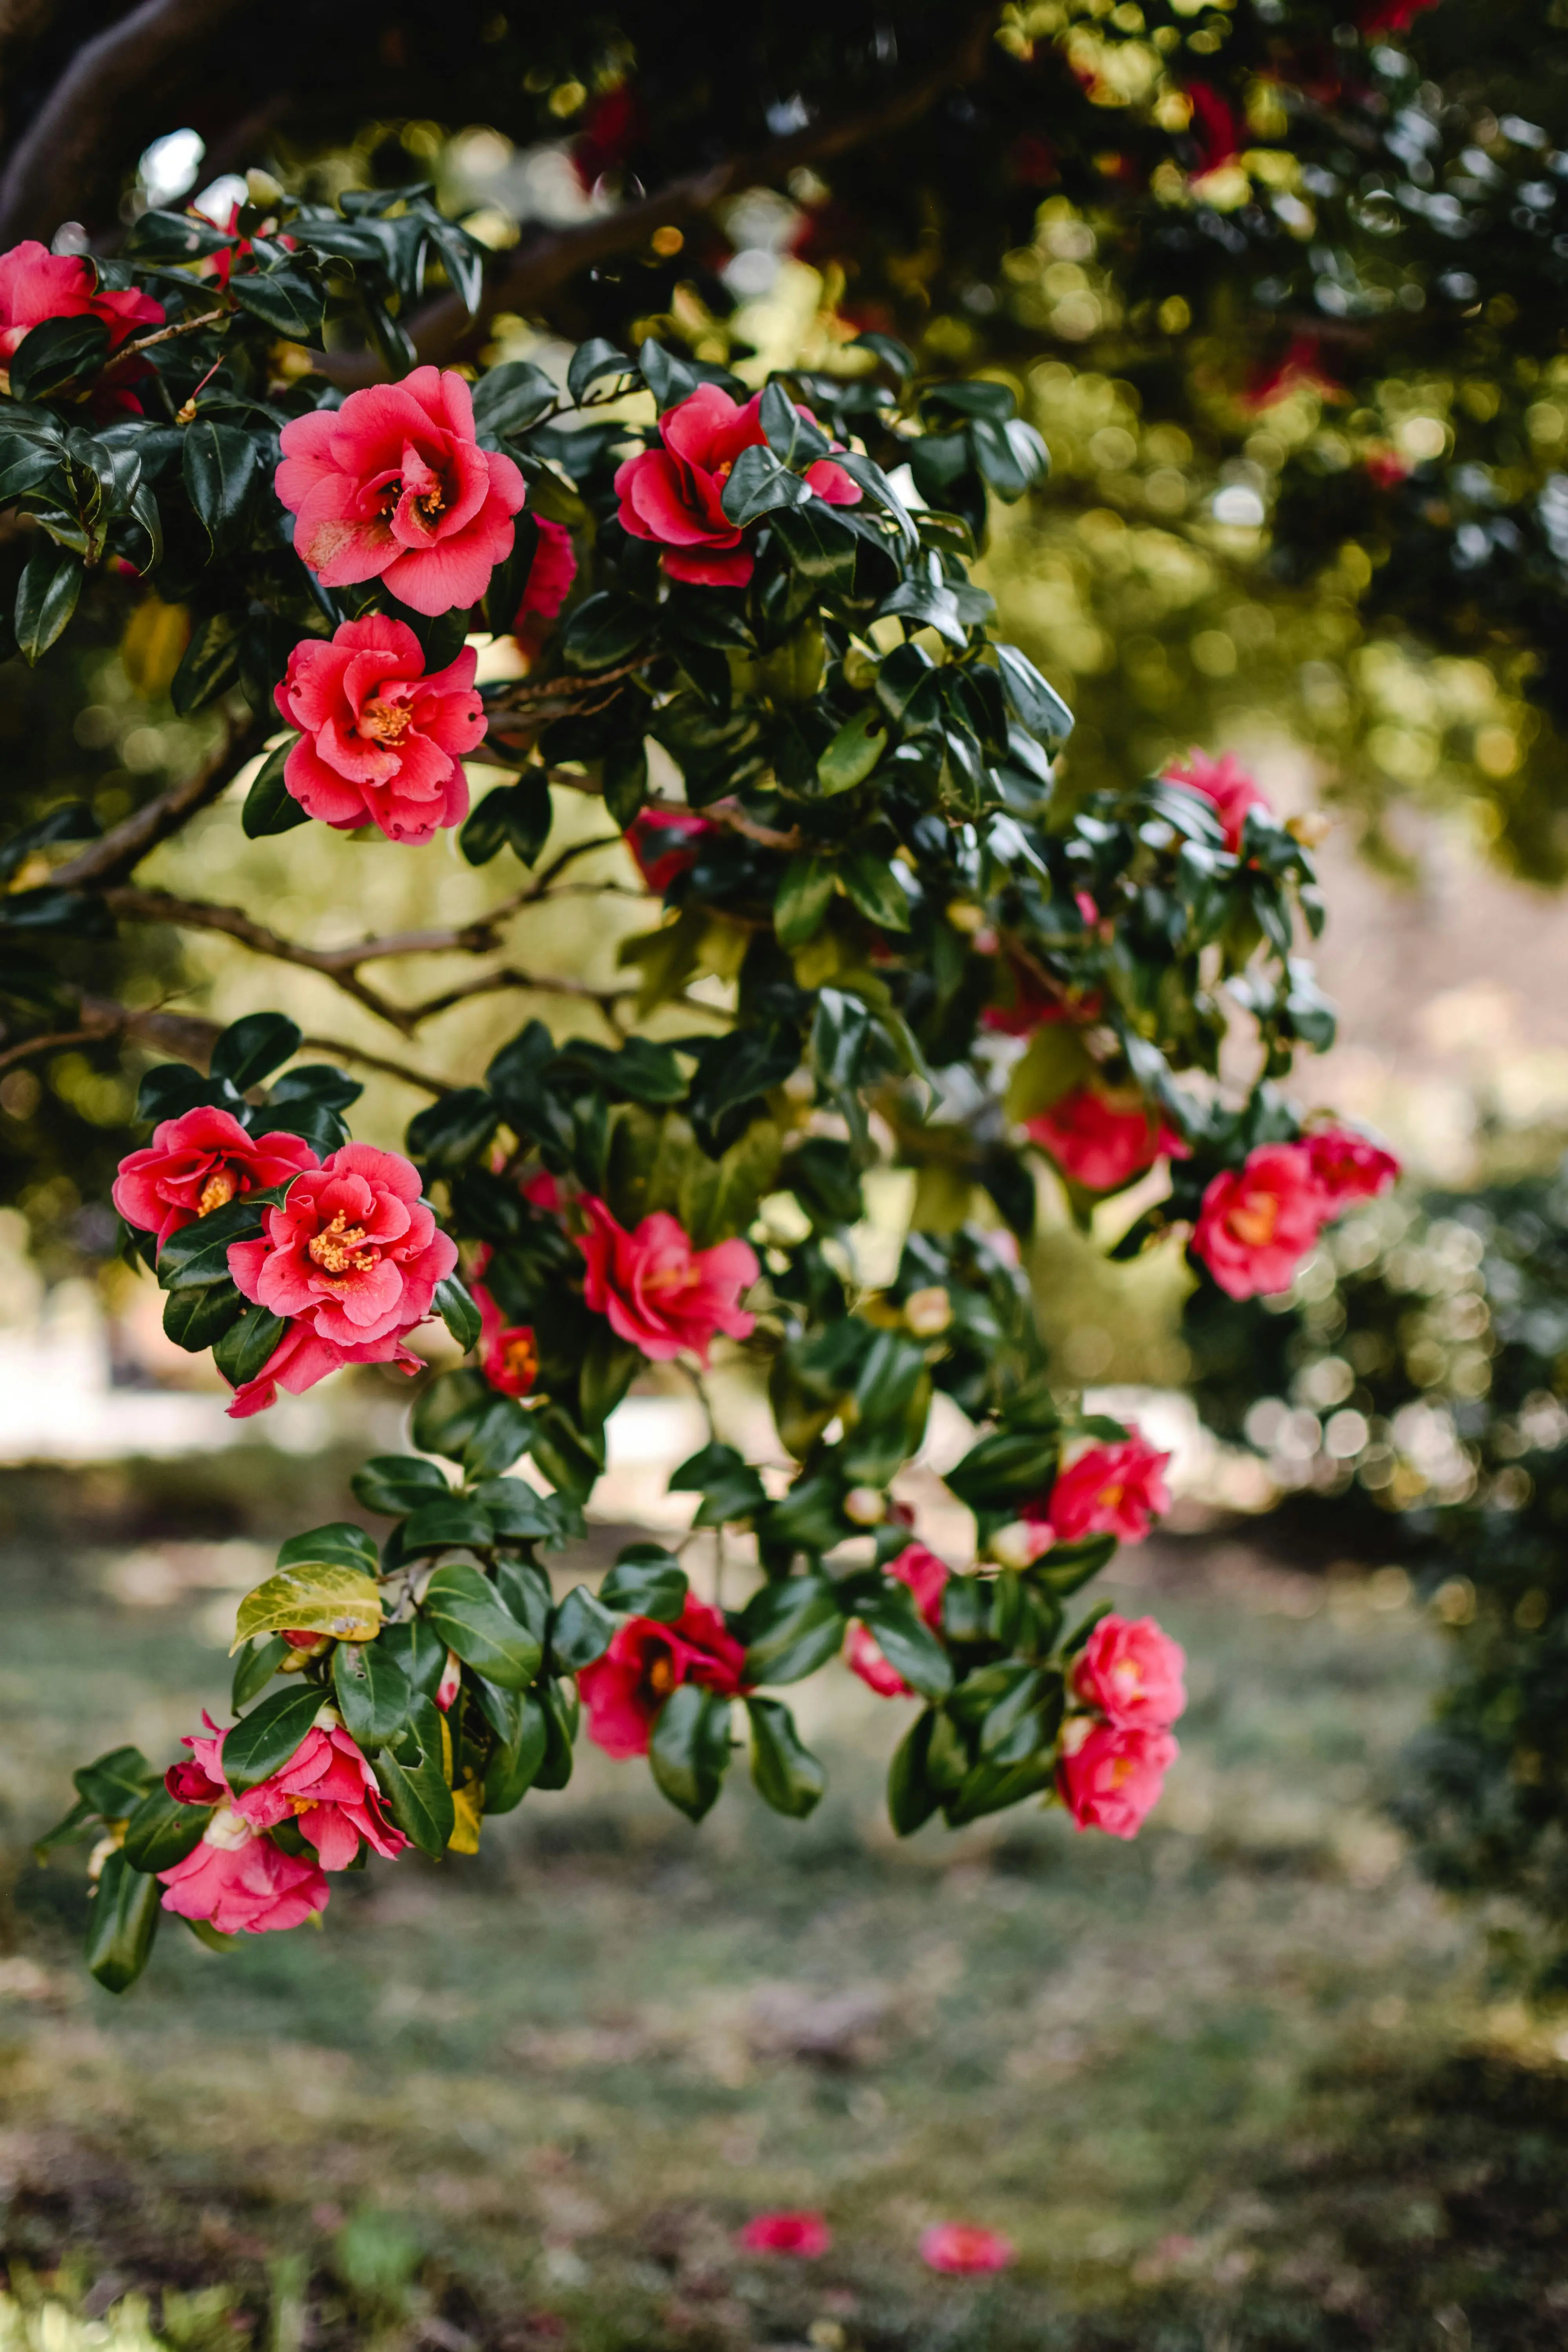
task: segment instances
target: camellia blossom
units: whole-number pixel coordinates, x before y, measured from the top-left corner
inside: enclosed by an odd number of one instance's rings
[[[315,409],[284,425],[275,487],[281,503],[297,516],[294,550],[326,587],[342,587],[381,578],[394,597],[429,616],[472,605],[485,593],[493,569],[511,553],[515,534],[511,518],[524,505],[524,479],[513,459],[478,446],[469,385],[457,371],[423,365],[395,385],[370,387],[353,393],[338,410]]]
[[[945,2273],[959,2275],[992,2273],[1010,2266],[1016,2258],[1015,2245],[1005,2236],[975,2224],[945,2221],[925,2230],[920,2241],[920,2254],[928,2267]]]
[[[357,1348],[399,1335],[430,1314],[435,1287],[457,1265],[456,1244],[437,1227],[433,1211],[421,1196],[419,1173],[405,1157],[355,1141],[339,1148],[317,1169],[297,1179],[285,1203],[266,1212],[264,1238],[231,1244],[227,1255],[229,1272],[244,1296],[282,1317],[300,1318],[321,1339],[343,1348]]]
[[[572,534],[567,526],[537,513],[534,518],[539,538],[512,628],[520,635],[530,619],[549,620],[557,617],[574,581],[578,567]]]
[[[162,1908],[178,1916],[206,1923],[222,1935],[289,1930],[325,1909],[328,1900],[327,1881],[319,1863],[287,1853],[232,1806],[220,1804],[195,1847],[177,1864],[156,1874],[165,1888]]]
[[[1310,1159],[1312,1173],[1325,1198],[1331,1214],[1354,1202],[1377,1197],[1389,1189],[1401,1174],[1399,1160],[1371,1138],[1356,1130],[1339,1126],[1310,1129],[1300,1139]]]
[[[830,2249],[832,2233],[820,2212],[802,2210],[779,2210],[756,2215],[736,2233],[737,2242],[749,2252],[783,2253],[805,2259],[816,2259]]]
[[[674,1217],[661,1212],[648,1215],[629,1234],[597,1198],[585,1194],[580,1202],[589,1225],[580,1240],[587,1263],[584,1298],[591,1312],[605,1315],[615,1333],[654,1361],[670,1360],[689,1349],[706,1366],[712,1339],[720,1332],[739,1339],[750,1336],[756,1318],[739,1306],[740,1295],[757,1280],[761,1268],[750,1244],[736,1237],[699,1251]]]
[[[530,1392],[538,1374],[538,1350],[532,1326],[508,1324],[491,1292],[476,1279],[469,1286],[482,1318],[479,1361],[488,1381],[501,1393],[516,1398]]]
[[[1079,1085],[1025,1122],[1025,1132],[1052,1158],[1068,1180],[1094,1192],[1112,1192],[1126,1185],[1163,1156],[1187,1157],[1189,1148],[1135,1096],[1119,1099],[1091,1085]]]
[[[620,1624],[603,1656],[578,1671],[578,1692],[587,1714],[587,1735],[608,1755],[619,1760],[647,1753],[652,1721],[672,1690],[687,1681],[731,1697],[744,1691],[745,1645],[730,1633],[719,1611],[689,1596],[679,1619],[669,1625],[637,1616]]]
[[[330,642],[309,637],[295,646],[274,698],[281,715],[303,732],[284,762],[285,788],[310,816],[338,829],[352,830],[372,822],[392,841],[420,845],[468,813],[468,789],[459,756],[478,749],[488,725],[475,681],[477,653],[466,646],[447,667],[426,676],[420,640],[406,624],[377,614],[340,625]]]
[[[127,1223],[155,1234],[160,1246],[174,1232],[255,1190],[268,1190],[319,1164],[316,1153],[303,1139],[279,1130],[252,1137],[230,1113],[217,1107],[201,1106],[155,1126],[151,1144],[127,1155],[121,1162],[110,1193],[115,1206]]]
[[[1068,1021],[1088,1024],[1097,1018],[1101,1002],[1096,993],[1075,1000],[1063,990],[1054,990],[1033,966],[1007,954],[1000,961],[1000,976],[1007,992],[1006,1000],[987,1005],[981,1013],[982,1026],[994,1034],[1028,1037],[1038,1028]],[[1090,921],[1098,920],[1091,903]]]
[[[39,241],[28,238],[0,256],[0,367],[7,391],[9,364],[32,328],[50,320],[93,316],[107,326],[110,356],[142,330],[163,326],[165,308],[140,289],[113,289],[101,287],[93,262],[80,255],[54,255]],[[129,385],[152,373],[150,361],[134,353],[116,366],[109,366],[95,389],[93,406],[100,410],[142,415],[142,404]]]
[[[1071,1685],[1077,1696],[1103,1715],[1110,1723],[1122,1728],[1167,1729],[1185,1711],[1184,1651],[1150,1617],[1130,1622],[1112,1611],[1096,1624],[1074,1667]]]
[[[1169,1510],[1171,1498],[1163,1474],[1171,1454],[1155,1450],[1135,1430],[1126,1441],[1091,1446],[1060,1472],[1045,1503],[1023,1507],[1026,1520],[1047,1521],[1059,1541],[1068,1542],[1112,1533],[1122,1542],[1136,1543],[1147,1538],[1153,1518]]]
[[[1159,1799],[1165,1773],[1180,1753],[1176,1740],[1165,1729],[1122,1727],[1079,1717],[1068,1718],[1057,1781],[1064,1803],[1078,1829],[1095,1828],[1124,1840],[1134,1836]]]
[[[888,1564],[884,1572],[906,1585],[925,1624],[934,1632],[941,1632],[943,1593],[952,1572],[947,1562],[921,1544],[910,1544]],[[858,1621],[850,1628],[844,1654],[850,1669],[878,1695],[892,1697],[914,1696],[913,1691],[887,1659],[870,1630]]]
[[[402,1330],[395,1331],[375,1341],[349,1346],[321,1336],[307,1318],[289,1318],[274,1350],[260,1372],[238,1387],[226,1409],[227,1418],[247,1418],[276,1404],[279,1391],[300,1395],[338,1370],[353,1365],[389,1363],[409,1376],[422,1369],[421,1360],[405,1346]]]
[[[660,543],[662,567],[671,579],[695,584],[741,587],[749,583],[755,564],[752,551],[743,544],[742,530],[725,515],[721,502],[722,488],[742,450],[766,443],[760,419],[761,394],[741,405],[718,385],[703,383],[658,419],[661,447],[645,450],[623,463],[615,478],[621,527],[634,537]],[[863,494],[843,467],[824,457],[807,468],[804,480],[816,496],[835,506],[858,504]]]
[[[1222,824],[1226,847],[1234,853],[1240,849],[1247,812],[1255,807],[1268,814],[1269,803],[1250,775],[1241,766],[1235,754],[1227,752],[1216,760],[1194,746],[1184,759],[1173,763],[1163,772],[1163,781],[1185,786],[1212,801]]]
[[[1287,1290],[1302,1258],[1313,1245],[1331,1206],[1313,1167],[1310,1150],[1300,1144],[1273,1144],[1256,1147],[1239,1171],[1226,1171],[1213,1178],[1205,1192],[1191,1246],[1220,1287],[1235,1299]]]
[[[396,1858],[408,1841],[384,1816],[381,1791],[369,1764],[350,1734],[339,1725],[313,1725],[286,1764],[239,1797],[234,1796],[223,1769],[223,1748],[227,1735],[204,1716],[209,1737],[187,1736],[182,1743],[192,1750],[193,1762],[174,1767],[164,1780],[170,1794],[182,1803],[225,1801],[258,1832],[294,1819],[305,1841],[315,1848],[324,1870],[344,1869],[356,1858],[361,1837],[385,1859]]]
[[[626,843],[648,890],[661,896],[679,874],[688,870],[696,861],[698,843],[716,830],[711,821],[693,812],[642,810],[626,831]]]

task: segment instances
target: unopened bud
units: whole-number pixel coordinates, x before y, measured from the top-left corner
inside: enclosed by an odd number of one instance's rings
[[[461,1678],[460,1662],[456,1653],[448,1650],[447,1662],[434,1696],[437,1707],[444,1714],[449,1709],[458,1696]]]
[[[869,1486],[857,1486],[850,1489],[844,1498],[843,1508],[845,1516],[855,1525],[868,1528],[881,1524],[888,1517],[888,1498],[882,1491]]]
[[[329,1637],[310,1631],[295,1629],[285,1631],[282,1638],[291,1650],[298,1654],[302,1661],[325,1654],[331,1645]]]
[[[904,1319],[909,1331],[918,1339],[935,1339],[949,1328],[952,1318],[951,1297],[946,1288],[941,1286],[932,1286],[911,1292],[904,1302]]]
[[[1321,809],[1298,814],[1288,820],[1285,829],[1299,845],[1310,850],[1318,848],[1332,831],[1333,818]]]
[[[972,935],[978,934],[985,925],[985,910],[974,901],[966,899],[954,899],[945,908],[945,919],[951,927],[963,933]]]
[[[1023,1570],[1050,1549],[1055,1540],[1054,1531],[1047,1525],[1020,1519],[1006,1524],[992,1536],[988,1547],[990,1557],[1004,1569]]]

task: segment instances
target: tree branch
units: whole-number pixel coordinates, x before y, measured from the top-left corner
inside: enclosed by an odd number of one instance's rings
[[[83,188],[96,188],[109,160],[118,163],[140,118],[132,100],[150,85],[166,88],[181,60],[237,14],[245,0],[142,0],[142,5],[81,46],[17,142],[0,184],[0,247],[31,235],[48,239],[61,220],[79,205]]]
[[[189,777],[143,806],[51,873],[52,887],[76,888],[110,885],[128,874],[154,846],[175,833],[204,806],[218,797],[239,768],[263,748],[266,736],[273,730],[273,721],[253,719],[238,729],[231,726],[208,761]]]
[[[736,188],[776,183],[796,167],[829,158],[917,121],[948,89],[980,74],[997,9],[991,0],[964,11],[962,35],[934,68],[879,103],[837,120],[813,124],[759,148],[671,181],[662,191],[571,228],[541,233],[511,252],[503,268],[489,281],[472,317],[454,294],[431,304],[409,323],[412,338],[421,362],[447,360],[500,310],[528,313],[578,271],[644,243],[658,228],[699,216]],[[326,354],[317,364],[332,381],[346,387],[381,381],[388,372],[375,352]]]
[[[124,1038],[187,1062],[205,1074],[222,1025],[201,1016],[173,1013],[161,1009],[137,1010],[110,1000],[82,996],[77,1004],[81,1025],[73,1031],[45,1034],[22,1041],[0,1054],[0,1071],[41,1054],[79,1045]],[[454,1089],[448,1085],[405,1065],[337,1039],[305,1036],[300,1049],[327,1054],[398,1080],[438,1099]]]

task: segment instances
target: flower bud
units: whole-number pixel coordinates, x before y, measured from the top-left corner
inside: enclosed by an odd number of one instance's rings
[[[1003,1568],[1016,1570],[1026,1569],[1050,1549],[1055,1540],[1054,1530],[1047,1525],[1019,1519],[1005,1525],[991,1537],[987,1549],[991,1558]]]
[[[888,1517],[888,1497],[882,1491],[869,1486],[861,1486],[851,1488],[844,1498],[843,1508],[845,1516],[857,1526],[870,1528],[881,1524]]]
[[[436,1706],[444,1714],[449,1709],[458,1696],[461,1678],[461,1665],[456,1653],[449,1650],[442,1675],[434,1695]]]
[[[931,1286],[911,1292],[904,1302],[904,1320],[910,1333],[920,1339],[933,1339],[947,1330],[952,1320],[951,1297],[946,1288],[941,1286]]]

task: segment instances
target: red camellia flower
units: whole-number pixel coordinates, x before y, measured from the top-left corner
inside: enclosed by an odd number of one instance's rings
[[[956,2276],[996,2273],[1011,2265],[1016,2258],[1014,2244],[1004,2236],[974,2224],[945,2221],[924,2231],[920,2242],[921,2257],[929,2268]]]
[[[1251,776],[1241,767],[1235,754],[1227,752],[1216,761],[1194,746],[1184,758],[1164,770],[1162,781],[1184,785],[1212,801],[1222,823],[1226,847],[1234,853],[1240,849],[1247,812],[1255,806],[1268,814],[1269,804]]]
[[[626,829],[625,839],[645,883],[650,891],[662,896],[678,875],[688,870],[697,860],[696,844],[716,829],[711,821],[693,812],[642,810]]]
[[[760,1267],[751,1245],[736,1237],[698,1251],[674,1217],[656,1212],[627,1234],[599,1199],[585,1194],[580,1203],[590,1223],[580,1242],[587,1261],[584,1299],[591,1311],[606,1316],[614,1331],[653,1361],[669,1360],[689,1349],[706,1365],[712,1339],[720,1332],[742,1339],[751,1334],[756,1318],[738,1306],[741,1294],[758,1279]]]
[[[934,1632],[941,1631],[943,1592],[952,1572],[945,1560],[919,1543],[910,1545],[887,1565],[885,1572],[908,1586],[924,1623]],[[873,1690],[883,1696],[914,1696],[913,1691],[887,1659],[871,1632],[858,1621],[850,1628],[844,1654],[852,1671]]]
[[[1024,1506],[1023,1517],[1028,1521],[1049,1523],[1058,1540],[1065,1542],[1111,1533],[1123,1542],[1137,1543],[1148,1535],[1152,1518],[1169,1510],[1171,1498],[1163,1475],[1170,1454],[1157,1451],[1135,1432],[1126,1441],[1091,1446],[1060,1472],[1045,1504]]]
[[[586,1710],[588,1736],[608,1755],[619,1760],[647,1753],[652,1721],[672,1690],[687,1681],[731,1697],[744,1691],[745,1646],[728,1633],[720,1612],[689,1596],[679,1619],[671,1624],[634,1617],[619,1626],[604,1654],[578,1673],[578,1693]]]
[[[194,1763],[172,1767],[164,1784],[180,1802],[208,1802],[226,1799],[237,1815],[258,1831],[268,1830],[292,1818],[327,1871],[346,1868],[355,1859],[361,1837],[389,1860],[401,1853],[408,1841],[384,1816],[381,1792],[368,1762],[349,1733],[339,1726],[312,1726],[286,1765],[236,1799],[223,1771],[222,1752],[226,1735],[204,1716],[210,1737],[187,1736],[182,1743],[193,1751]],[[200,1793],[189,1794],[198,1774],[203,1785]]]
[[[699,584],[743,587],[752,577],[755,558],[742,543],[742,530],[725,516],[721,500],[724,485],[742,450],[766,442],[760,420],[761,394],[740,405],[718,385],[704,383],[658,419],[662,447],[645,450],[623,464],[615,478],[621,525],[629,534],[663,546],[662,567],[671,579]],[[804,477],[812,492],[832,505],[857,505],[863,494],[844,469],[826,457],[813,464]]]
[[[259,1374],[237,1388],[226,1410],[227,1418],[247,1418],[274,1405],[279,1390],[300,1395],[344,1366],[388,1362],[410,1376],[421,1369],[421,1360],[404,1346],[404,1330],[395,1330],[374,1341],[352,1346],[321,1336],[308,1318],[289,1318],[276,1348]]]
[[[831,2233],[821,2213],[813,2211],[782,2210],[758,2214],[737,2232],[737,2242],[749,2252],[783,2253],[812,2260],[825,2253],[832,2244]]]
[[[1379,1196],[1392,1186],[1401,1173],[1398,1159],[1366,1135],[1347,1128],[1333,1126],[1312,1129],[1303,1136],[1302,1144],[1309,1155],[1313,1174],[1332,1213],[1354,1202]]]
[[[536,514],[535,519],[539,538],[514,624],[514,634],[520,635],[531,616],[547,620],[557,616],[576,576],[578,566],[571,532],[565,525]]]
[[[1204,177],[1237,160],[1247,142],[1246,124],[1213,86],[1199,79],[1188,84],[1186,93],[1192,110],[1188,132],[1197,150],[1198,159],[1195,179]]]
[[[1112,1611],[1095,1626],[1073,1670],[1072,1684],[1076,1695],[1099,1711],[1113,1725],[1123,1728],[1166,1729],[1185,1711],[1184,1652],[1151,1617],[1129,1622]]]
[[[1087,1083],[1077,1087],[1024,1123],[1026,1135],[1048,1153],[1068,1180],[1092,1192],[1112,1192],[1127,1184],[1161,1156],[1187,1158],[1189,1149],[1136,1096],[1114,1097]]]
[[[1180,1753],[1176,1740],[1163,1728],[1124,1727],[1079,1717],[1068,1719],[1057,1782],[1064,1802],[1078,1829],[1095,1828],[1125,1840],[1134,1836],[1160,1797],[1164,1775]]]
[[[106,324],[111,355],[141,330],[161,327],[166,319],[163,306],[137,288],[119,290],[101,288],[93,262],[80,255],[53,255],[39,241],[28,239],[0,256],[0,369],[5,370],[30,330],[48,320],[93,316]],[[127,386],[152,373],[151,362],[134,354],[118,366],[109,368],[95,389],[95,408],[141,415],[141,402]]]
[[[1287,1290],[1302,1258],[1314,1244],[1330,1207],[1306,1146],[1277,1144],[1256,1147],[1239,1171],[1226,1171],[1213,1179],[1205,1192],[1191,1246],[1221,1288],[1235,1299]]]
[[[424,652],[412,628],[393,618],[373,615],[340,625],[331,640],[305,639],[294,648],[274,698],[284,719],[304,730],[285,761],[284,786],[309,814],[338,829],[353,830],[371,821],[391,840],[416,845],[428,841],[437,829],[458,824],[468,810],[468,788],[458,755],[473,751],[484,739],[488,720],[474,684],[477,653],[467,647],[445,668],[426,676]]]
[[[436,1285],[454,1270],[457,1244],[437,1228],[413,1164],[399,1155],[357,1142],[340,1147],[320,1168],[297,1179],[285,1203],[266,1213],[264,1239],[234,1243],[227,1251],[229,1272],[245,1297],[281,1316],[300,1318],[320,1338],[344,1347],[359,1347],[403,1333],[429,1315]]]
[[[490,1385],[505,1395],[521,1398],[532,1388],[538,1373],[538,1353],[533,1328],[526,1325],[509,1326],[491,1293],[477,1280],[469,1286],[481,1317],[480,1367]]]
[[[318,1863],[287,1853],[231,1806],[222,1805],[215,1814],[196,1846],[180,1863],[156,1874],[165,1887],[163,1908],[180,1916],[208,1923],[220,1934],[256,1933],[293,1928],[324,1909],[329,1897],[325,1876]]]
[[[151,1144],[129,1154],[121,1162],[111,1193],[115,1207],[129,1224],[154,1233],[160,1245],[174,1232],[252,1191],[268,1189],[320,1164],[315,1152],[301,1138],[279,1131],[252,1137],[228,1111],[205,1105],[155,1127]]]
[[[484,594],[494,567],[511,552],[515,535],[511,517],[524,505],[524,479],[512,459],[478,446],[469,386],[458,372],[424,365],[397,384],[357,390],[336,410],[315,410],[284,425],[275,488],[282,504],[296,515],[295,551],[327,587],[341,587],[381,578],[392,594],[418,613],[432,615],[471,605]]]
[[[1001,960],[1000,975],[1007,992],[1005,1001],[986,1006],[982,1013],[982,1025],[995,1034],[1029,1037],[1038,1027],[1071,1021],[1089,1024],[1097,1019],[1101,1004],[1097,994],[1073,1000],[1062,990],[1051,988],[1033,966],[1007,954]],[[1091,901],[1089,921],[1099,919]]]

